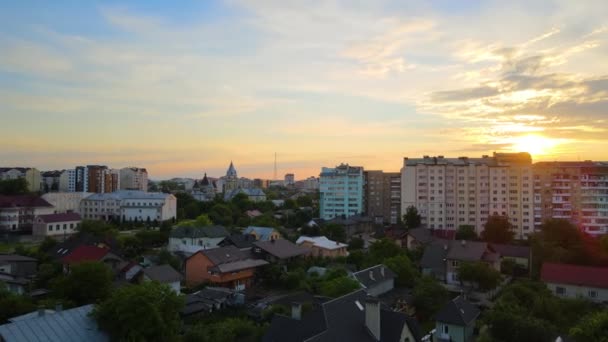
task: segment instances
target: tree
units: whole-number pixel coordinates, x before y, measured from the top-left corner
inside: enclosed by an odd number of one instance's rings
[[[482,239],[487,242],[496,243],[500,243],[504,244],[509,243],[514,239],[514,233],[511,229],[512,227],[508,219],[508,217],[499,215],[493,215],[488,217],[488,219],[484,226],[484,230],[481,235]]]
[[[336,278],[323,282],[320,287],[320,291],[323,296],[331,297],[333,298],[342,296],[351,292],[359,288],[360,286],[359,282],[350,277],[346,276]]]
[[[233,197],[231,201],[232,204],[237,207],[240,212],[243,212],[252,208],[253,204],[254,203],[250,200],[248,195],[244,193],[239,193]]]
[[[408,257],[404,253],[384,260],[384,264],[397,275],[395,282],[395,286],[406,287],[414,287],[418,274],[415,268]]]
[[[181,268],[181,264],[179,259],[168,251],[167,249],[161,249],[159,253],[158,254],[158,258],[159,264],[167,264],[171,266],[176,270],[180,270]]]
[[[329,224],[324,225],[321,230],[321,234],[332,240],[341,242],[345,242],[346,240],[346,232],[343,226],[339,224],[331,223],[327,223]]]
[[[348,249],[349,251],[360,250],[364,248],[364,241],[362,238],[356,237],[352,237],[348,244]]]
[[[433,278],[428,276],[422,276],[417,282],[413,290],[413,303],[419,316],[423,318],[423,320],[428,319],[442,308],[449,300],[449,294],[447,290]]]
[[[134,258],[138,256],[143,253],[144,247],[141,240],[135,236],[129,235],[125,236],[121,236],[119,240],[121,244],[125,257],[130,258]]]
[[[233,221],[233,213],[231,209],[228,205],[224,204],[216,204],[211,208],[209,213],[209,217],[213,222],[214,224],[228,226],[232,225]]]
[[[403,215],[403,221],[405,224],[407,229],[409,229],[418,228],[421,224],[421,216],[418,212],[417,208],[413,206],[409,206],[406,210],[406,214]]]
[[[595,341],[600,342],[608,342],[608,310],[604,310],[584,316],[574,327],[570,329],[569,335],[577,342]]]
[[[18,178],[16,179],[0,180],[0,194],[5,195],[13,195],[28,194],[28,184],[26,178]]]
[[[496,288],[500,281],[501,277],[499,272],[492,268],[487,264],[483,262],[465,262],[460,264],[457,271],[461,283],[466,282],[471,282],[476,284],[478,288],[484,291],[490,290]]]
[[[265,326],[257,326],[253,321],[243,318],[228,318],[220,321],[209,323],[203,321],[187,331],[184,337],[184,342],[230,342],[234,341],[245,342],[252,342],[261,340],[265,330]]]
[[[100,327],[107,332],[113,340],[134,341],[172,341],[178,339],[181,326],[179,313],[184,304],[183,299],[167,286],[156,282],[145,282],[139,285],[128,285],[117,289],[104,301],[94,309],[93,314]]]
[[[189,202],[191,203],[186,204],[184,208],[184,212],[187,219],[193,219],[200,215],[200,209],[197,203],[195,202]]]
[[[49,285],[51,280],[61,275],[63,270],[62,265],[57,262],[51,263],[44,263],[39,265],[35,280],[35,284],[36,288],[47,288]]]
[[[0,324],[6,323],[8,319],[17,316],[33,311],[36,308],[32,302],[31,298],[26,296],[20,295],[15,294],[11,292],[6,288],[5,284],[0,282]]]
[[[312,197],[308,195],[302,195],[304,196],[299,196],[296,200],[298,206],[301,207],[312,207],[313,204]]]
[[[109,267],[99,262],[85,262],[72,266],[68,275],[64,278],[57,279],[53,286],[53,290],[61,298],[65,298],[73,301],[78,305],[90,304],[106,298],[110,292],[112,286],[113,274]]]
[[[478,238],[475,229],[475,227],[471,225],[460,225],[456,233],[455,238],[457,240],[475,240]]]
[[[115,237],[118,235],[118,231],[115,226],[109,223],[103,221],[93,220],[83,220],[79,226],[77,230],[81,233],[85,233],[100,237]]]
[[[406,252],[393,241],[387,238],[383,238],[372,243],[369,248],[369,252],[370,258],[373,263],[382,263],[385,259],[393,257],[404,254]]]

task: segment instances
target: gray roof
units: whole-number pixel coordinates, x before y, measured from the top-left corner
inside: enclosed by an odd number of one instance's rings
[[[463,242],[461,241],[451,241],[449,250],[447,254],[446,258],[451,260],[468,261],[481,261],[488,246],[486,242],[468,241]]]
[[[93,194],[85,198],[84,200],[105,200],[110,199],[121,200],[142,199],[140,200],[149,199],[166,199],[174,195],[158,192],[150,192],[135,190],[120,190],[110,193],[99,193]]]
[[[234,294],[232,290],[225,288],[208,287],[191,294],[187,294],[185,297],[185,306],[181,311],[181,315],[190,315],[202,312],[209,312],[213,310],[215,306],[220,305],[228,301]]]
[[[435,315],[435,321],[451,324],[462,326],[466,326],[478,317],[480,313],[480,310],[461,296],[459,296],[449,302]]]
[[[259,248],[272,255],[280,259],[284,259],[298,256],[307,254],[311,251],[308,248],[302,247],[295,244],[288,240],[282,239],[267,241],[258,241],[254,243],[254,246]]]
[[[248,255],[240,250],[234,246],[230,245],[231,246],[198,251],[205,255],[212,263],[216,265],[238,261],[248,259]]]
[[[422,257],[420,263],[421,268],[426,269],[430,269],[437,275],[445,276],[446,263],[445,261],[447,254],[448,241],[445,241],[446,244],[434,244],[428,245],[425,249]]]
[[[16,254],[0,254],[0,262],[37,262],[37,259],[29,257]]]
[[[395,278],[395,273],[383,264],[380,264],[360,271],[353,274],[353,275],[365,288],[369,288],[388,280]]]
[[[530,258],[530,248],[526,246],[522,246],[503,244],[495,244],[493,243],[489,245],[497,252],[502,256],[511,257],[522,258],[526,258],[526,259]]]
[[[233,262],[216,265],[215,269],[216,269],[223,273],[233,272],[246,269],[253,268],[269,264],[265,260],[257,259],[244,259],[246,260],[241,260]]]
[[[217,225],[213,226],[196,227],[186,226],[178,226],[173,229],[170,234],[170,238],[216,238],[225,237],[229,236],[229,232],[222,226]]]
[[[143,273],[151,280],[160,282],[161,283],[170,283],[177,282],[182,280],[182,275],[178,272],[170,265],[160,265],[158,266],[153,266],[143,269]]]
[[[60,342],[67,342],[71,341],[78,342],[82,341],[93,342],[102,342],[109,341],[108,337],[103,331],[99,330],[94,319],[89,316],[93,309],[93,305],[87,305],[76,308],[62,311],[51,314],[35,317],[0,326],[0,336],[7,342],[37,342],[41,341]]]
[[[425,244],[432,242],[435,238],[431,235],[431,230],[427,228],[414,228],[407,231],[407,235],[409,235],[413,237],[418,243]]]

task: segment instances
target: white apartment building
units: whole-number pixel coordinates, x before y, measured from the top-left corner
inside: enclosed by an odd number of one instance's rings
[[[363,201],[363,186],[364,182],[363,167],[351,166],[347,164],[342,164],[334,168],[323,167],[320,176],[320,218],[328,220],[337,217],[350,217],[364,212]]]
[[[125,190],[135,190],[148,191],[148,174],[146,168],[130,167],[120,169],[120,189]]]
[[[52,214],[54,209],[52,205],[40,197],[27,195],[20,195],[8,196],[0,195],[0,231],[26,231],[31,230],[35,217],[47,214]]]
[[[76,170],[74,169],[67,169],[69,170],[64,170],[60,176],[59,183],[59,191],[62,192],[75,192],[76,190]]]
[[[460,225],[472,225],[480,234],[490,214],[508,216],[517,238],[524,238],[529,234],[534,232],[534,210],[533,173],[530,154],[526,153],[494,153],[494,155],[475,158],[461,157],[457,158],[433,157],[425,156],[419,159],[404,158],[404,165],[401,172],[402,178],[402,196],[401,212],[405,213],[409,205],[417,208],[422,218],[422,224],[431,229],[457,230]]]
[[[176,198],[173,194],[157,193],[150,193],[142,191],[121,190],[116,192],[96,194],[87,197],[81,201],[80,213],[84,219],[105,220],[115,220],[123,222],[136,221],[156,221],[158,222],[175,219],[176,217]]]

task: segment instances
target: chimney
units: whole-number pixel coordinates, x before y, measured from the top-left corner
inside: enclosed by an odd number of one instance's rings
[[[63,308],[61,303],[57,303],[55,306],[55,311],[56,313],[61,312]]]
[[[372,270],[370,270],[369,273],[369,278],[373,281],[377,280],[375,278]]]
[[[466,240],[462,239],[464,240],[461,240],[461,245],[464,247],[466,247]]]
[[[302,310],[302,305],[299,303],[294,302],[291,306],[291,318],[295,320],[301,320]]]
[[[380,320],[380,304],[377,298],[367,297],[365,304],[365,323],[366,327],[377,342],[381,340],[380,331],[381,333]]]
[[[385,276],[385,270],[383,266],[381,268],[381,274],[384,279]]]

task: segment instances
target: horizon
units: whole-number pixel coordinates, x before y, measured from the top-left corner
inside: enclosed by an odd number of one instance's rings
[[[530,152],[534,161],[608,161],[608,119],[608,63],[608,27],[605,23],[608,3],[600,1],[580,3],[549,1],[539,4],[500,1],[456,3],[438,0],[427,3],[384,1],[356,5],[345,1],[319,2],[314,4],[276,1],[256,2],[231,0],[202,2],[187,1],[175,6],[159,1],[48,2],[28,1],[6,4],[0,16],[0,42],[5,52],[0,57],[1,166],[27,166],[45,170],[72,168],[78,165],[101,164],[114,168],[135,166],[147,168],[151,179],[202,178],[203,174],[221,178],[232,159],[240,177],[272,179],[275,152],[278,156],[278,178],[293,172],[298,180],[319,175],[320,169],[346,163],[389,172],[401,170],[403,158],[435,155],[477,157],[494,152]]]

